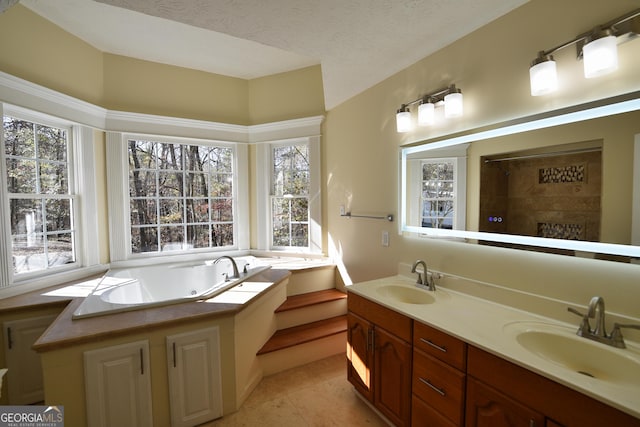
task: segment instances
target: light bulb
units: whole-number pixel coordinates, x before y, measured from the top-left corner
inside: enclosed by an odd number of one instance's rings
[[[411,114],[409,110],[403,105],[397,112],[396,116],[396,120],[397,132],[402,133],[407,132],[411,130]]]
[[[598,38],[584,45],[582,49],[584,65],[584,74],[586,78],[594,78],[617,70],[618,66],[617,39],[614,35],[610,35],[604,37]]]
[[[541,56],[533,62],[530,71],[530,76],[531,96],[537,96],[544,95],[556,91],[558,86],[557,73],[556,64],[552,56]]]
[[[435,106],[432,102],[428,101],[428,102],[420,104],[418,108],[418,124],[422,126],[433,125],[435,122]]]
[[[463,115],[463,97],[460,91],[456,92],[450,93],[444,97],[444,113],[446,118],[452,118],[459,117]]]

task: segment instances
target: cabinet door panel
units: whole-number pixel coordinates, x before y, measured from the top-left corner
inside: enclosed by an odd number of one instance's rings
[[[222,391],[220,366],[219,333],[218,326],[167,337],[167,344],[169,380],[170,403],[172,426],[178,427],[195,426],[222,416]]]
[[[511,399],[492,388],[478,381],[469,376],[467,383],[467,400],[466,423],[466,427],[510,427],[514,426],[535,427],[544,427],[544,417],[539,413]]]
[[[348,369],[347,373],[349,382],[365,397],[373,403],[372,374],[373,367],[370,347],[371,335],[373,328],[371,323],[362,318],[351,313],[348,313],[348,340],[347,347]]]
[[[8,385],[8,397],[10,405],[21,405],[38,403],[44,400],[44,393],[40,355],[31,348],[35,342],[55,319],[55,315],[4,322],[3,327],[5,339],[5,352],[8,371],[6,380]]]
[[[84,352],[85,378],[87,409],[87,425],[91,427],[95,426],[104,427],[116,426],[125,427],[129,426],[134,427],[152,426],[151,391],[148,354],[149,349],[147,340]]]
[[[406,426],[410,424],[411,395],[412,349],[411,345],[380,328],[375,328],[374,357],[375,371],[374,382],[374,403],[379,410],[397,426]]]

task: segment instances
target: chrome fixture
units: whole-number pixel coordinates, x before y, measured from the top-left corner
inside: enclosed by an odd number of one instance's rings
[[[225,255],[221,256],[214,261],[214,264],[216,264],[221,260],[223,259],[227,259],[231,261],[232,266],[233,270],[233,275],[231,276],[226,275],[226,280],[233,279],[238,279],[241,277],[240,276],[237,265],[235,261],[232,257]]]
[[[436,286],[434,281],[432,275],[429,274],[427,266],[424,260],[418,260],[414,262],[410,273],[417,273],[418,277],[416,282],[416,286],[423,288],[430,291],[436,291]],[[422,265],[423,268],[424,280],[422,274],[416,270],[418,265]]]
[[[531,62],[530,73],[531,96],[538,96],[543,95],[556,91],[558,86],[556,64],[552,54],[571,45],[576,45],[578,59],[583,59],[584,74],[585,78],[594,78],[615,71],[618,67],[617,44],[630,40],[638,36],[638,23],[633,20],[640,16],[640,9],[637,9],[603,24],[595,26],[591,31],[584,33],[569,41],[547,50],[539,51],[537,58]]]
[[[340,215],[341,217],[352,218],[362,218],[375,219],[386,220],[392,223],[394,218],[392,213],[385,216],[365,215],[353,214],[350,212],[348,212]]]
[[[435,110],[436,106],[444,105],[444,118],[451,118],[459,117],[463,115],[463,98],[461,90],[453,84],[448,87],[429,94],[423,95],[417,99],[401,105],[396,114],[396,120],[397,132],[401,133],[410,131],[413,127],[413,122],[411,112],[411,107],[418,104],[418,124],[421,126],[427,126],[435,123]]]
[[[605,328],[605,308],[604,299],[599,296],[594,296],[590,301],[587,314],[582,313],[569,306],[567,311],[582,317],[581,323],[576,333],[579,336],[618,348],[626,348],[621,330],[623,328],[640,329],[640,325],[614,323],[614,328],[611,334],[607,334]],[[596,326],[592,329],[588,319],[595,319]]]

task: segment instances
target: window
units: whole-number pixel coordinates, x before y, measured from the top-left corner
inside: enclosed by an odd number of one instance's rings
[[[76,208],[77,197],[75,193],[72,170],[73,153],[70,138],[71,128],[46,125],[8,115],[3,115],[3,128],[4,154],[6,165],[6,182],[13,276],[54,269],[78,263],[77,239]]]
[[[234,247],[234,231],[234,149],[230,147],[155,141],[143,139],[128,139],[130,236],[130,249],[133,254],[208,248]]]
[[[449,150],[445,156],[407,158],[406,168],[403,172],[406,183],[402,187],[407,189],[401,196],[401,209],[404,223],[403,225],[421,233],[430,228],[434,233],[441,229],[465,230],[466,224],[466,157],[463,152]]]
[[[455,185],[454,176],[454,163],[453,159],[435,159],[422,161],[422,180],[421,203],[421,226],[431,228],[452,229],[454,224],[455,206],[454,189]]]
[[[272,147],[272,176],[271,217],[273,229],[272,238],[272,247],[309,247],[309,218],[310,156],[308,144],[294,144],[296,145],[276,146]]]

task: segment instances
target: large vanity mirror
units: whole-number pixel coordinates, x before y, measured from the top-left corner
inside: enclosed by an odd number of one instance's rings
[[[439,139],[419,142],[401,149],[401,180],[400,225],[402,232],[425,236],[459,238],[470,242],[630,262],[640,261],[640,93],[628,95]]]

